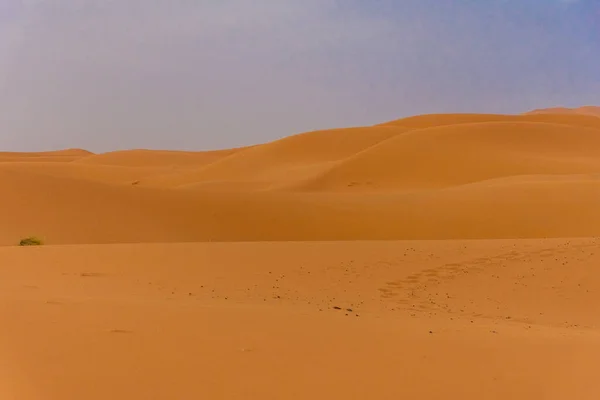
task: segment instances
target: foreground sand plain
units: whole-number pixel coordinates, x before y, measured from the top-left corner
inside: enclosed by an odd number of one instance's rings
[[[599,399],[600,319],[597,308],[600,298],[600,213],[597,206],[600,196],[600,120],[596,116],[554,112],[518,116],[480,115],[441,115],[413,117],[372,127],[312,132],[253,147],[213,152],[127,151],[95,155],[83,150],[37,153],[0,153],[0,179],[3,189],[0,237],[0,393],[3,399],[279,399],[330,398]],[[13,246],[26,235],[41,235],[49,245],[29,248]]]

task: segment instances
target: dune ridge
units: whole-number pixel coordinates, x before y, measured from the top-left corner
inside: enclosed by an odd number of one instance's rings
[[[179,168],[196,167],[211,163],[219,159],[243,150],[243,148],[229,149],[210,151],[193,152],[187,151],[169,151],[140,149],[115,151],[99,154],[91,154],[87,157],[78,159],[78,163],[89,165],[122,166],[137,167],[175,167]]]
[[[11,162],[17,162],[25,160],[28,162],[65,162],[74,161],[94,154],[84,149],[66,149],[64,150],[37,152],[0,152],[0,163]]]
[[[8,152],[0,151],[0,156],[26,157],[37,157],[44,156],[42,157],[62,156],[66,156],[81,157],[93,155],[94,153],[84,149],[72,148],[73,149],[54,150],[50,151],[28,152]]]
[[[564,107],[545,108],[532,110],[526,113],[530,115],[543,114],[568,114],[589,115],[593,116],[600,117],[600,106],[593,106],[584,106],[572,108]]]

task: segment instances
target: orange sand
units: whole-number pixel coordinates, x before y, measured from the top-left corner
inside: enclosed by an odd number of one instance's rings
[[[96,155],[79,149],[42,153],[0,153],[0,221],[0,323],[0,398],[9,400],[132,399],[398,399],[599,399],[600,321],[596,306],[600,299],[600,239],[600,137],[600,120],[590,106],[577,111],[539,110],[521,115],[423,115],[367,127],[311,132],[245,148],[206,152],[131,150]],[[43,238],[45,246],[22,248],[13,245],[30,234]]]

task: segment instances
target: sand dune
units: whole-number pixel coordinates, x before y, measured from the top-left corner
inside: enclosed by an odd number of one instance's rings
[[[28,161],[41,153],[12,155],[21,161],[0,163],[4,194],[0,211],[3,222],[0,245],[12,245],[25,235],[42,236],[51,244],[219,241],[457,239],[561,237],[600,235],[600,214],[597,205],[600,200],[600,119],[583,115],[544,114],[523,116],[474,115],[421,115],[378,126],[310,132],[252,147],[212,152],[168,152],[136,150],[93,155],[80,151],[77,161],[57,162]],[[54,153],[56,157],[74,154],[74,150]]]
[[[353,159],[366,157],[364,164],[356,167],[364,174],[374,167],[379,169],[372,172],[371,181],[380,178],[390,180],[398,186],[403,185],[400,169],[411,168],[410,160],[401,160],[395,155],[405,155],[415,150],[403,144],[405,137],[417,137],[427,152],[439,152],[445,160],[454,157],[462,152],[461,148],[473,148],[470,135],[478,139],[480,133],[491,129],[497,137],[495,144],[504,141],[504,136],[510,136],[511,140],[523,141],[537,145],[536,140],[557,140],[563,142],[579,128],[600,129],[600,121],[596,118],[587,116],[553,115],[542,114],[533,116],[473,115],[454,115],[450,114],[412,117],[372,127],[311,132],[290,137],[243,151],[202,168],[182,173],[178,172],[143,179],[141,185],[153,187],[185,187],[189,188],[238,187],[264,190],[269,189],[305,187],[311,188],[316,185],[304,181],[323,180],[322,175],[331,176],[337,170],[346,168],[339,164],[353,163]],[[437,148],[444,145],[444,134],[459,136],[451,138],[454,149]],[[385,163],[378,159],[379,154],[373,154],[373,161],[366,153],[370,152],[387,154],[387,160],[393,159],[392,163]],[[357,180],[351,177],[336,183],[342,186],[351,184]],[[437,160],[430,164],[430,169],[435,172],[443,161]],[[511,154],[498,154],[507,163],[519,162],[510,159]],[[445,129],[443,135],[437,131],[427,132],[425,128]],[[593,132],[587,129],[588,140],[594,142]],[[559,125],[534,127],[531,123]],[[487,158],[486,150],[481,150],[479,158]],[[528,132],[531,128],[537,130],[534,138]],[[560,164],[555,168],[549,166],[550,170],[562,169]],[[410,131],[412,136],[402,134]],[[552,147],[552,142],[543,146]],[[462,134],[466,128],[470,133]],[[576,173],[583,170],[575,168]],[[465,123],[473,126],[464,127]],[[514,143],[518,150],[519,143]]]
[[[600,171],[600,130],[569,125],[526,122],[481,122],[414,130],[381,143],[340,162],[306,187],[315,190],[350,188],[355,190],[365,188],[432,188],[453,186],[501,177],[537,174],[568,174]]]
[[[452,125],[491,122],[533,122],[570,125],[594,128],[600,128],[600,122],[591,115],[571,113],[554,113],[550,111],[541,111],[531,112],[520,115],[486,114],[431,114],[419,115],[386,122],[376,126],[399,126],[411,129],[420,129]]]
[[[0,152],[0,157],[6,156],[17,157],[59,157],[66,156],[79,157],[83,157],[93,155],[93,153],[89,151],[82,149],[65,149],[63,150],[50,151],[34,152]]]
[[[92,153],[88,151],[80,149],[67,149],[67,150],[39,152],[0,152],[0,163],[7,162],[17,162],[21,161],[34,162],[68,162],[77,160],[92,155]]]
[[[127,150],[117,151],[94,155],[80,159],[77,163],[96,165],[121,166],[146,167],[196,167],[206,165],[244,149],[230,149],[213,151],[197,152],[175,151],[141,150]]]
[[[15,171],[15,172],[36,175],[60,177],[107,183],[127,184],[129,185],[134,184],[141,179],[168,171],[172,171],[173,167],[131,167],[107,165],[94,165],[82,164],[71,162],[52,162],[36,160],[36,162],[24,161],[21,158],[17,161],[0,163],[0,170]]]
[[[435,191],[399,193],[328,194],[264,193],[193,192],[156,190],[123,186],[108,186],[92,182],[1,172],[0,176],[9,189],[3,199],[5,207],[0,210],[3,226],[0,236],[0,244],[9,245],[28,235],[42,236],[49,244],[141,242],[321,240],[380,240],[401,239],[512,238],[594,236],[600,233],[600,211],[597,206],[600,196],[600,180],[595,178],[534,182],[530,178],[523,183],[519,180],[495,184],[489,182]],[[55,193],[51,197],[40,193]]]
[[[0,398],[9,400],[150,399],[218,398],[223,399],[399,399],[598,399],[600,391],[595,372],[600,368],[600,318],[596,310],[600,286],[600,206],[600,121],[592,107],[573,110],[549,109],[518,115],[470,114],[436,114],[411,117],[372,126],[309,132],[250,147],[206,152],[129,150],[98,154],[76,149],[31,153],[0,153],[0,322],[5,328],[0,335]],[[15,247],[26,236],[42,237],[44,247]]]
[[[313,176],[326,169],[331,163],[350,156],[382,141],[403,133],[407,129],[392,127],[364,127],[310,132],[293,136],[247,149],[213,163],[203,168],[181,174],[172,174],[144,180],[141,184],[156,187],[169,187],[191,185],[206,182],[252,182],[261,188],[270,187]]]
[[[536,114],[567,114],[588,115],[600,117],[600,106],[581,106],[583,107],[571,108],[563,107],[559,107],[540,109],[533,110],[525,114],[533,115]]]

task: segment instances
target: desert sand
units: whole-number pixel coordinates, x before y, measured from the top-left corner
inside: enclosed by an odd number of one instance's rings
[[[0,152],[0,221],[0,397],[7,400],[144,399],[599,399],[600,317],[596,306],[600,301],[600,114],[596,108],[536,110],[518,115],[470,114],[420,115],[370,126],[309,132],[254,146],[206,152],[127,150],[98,154],[79,149],[31,153]],[[30,236],[42,238],[43,246],[19,247],[19,239]]]

